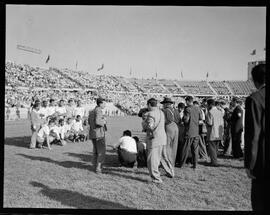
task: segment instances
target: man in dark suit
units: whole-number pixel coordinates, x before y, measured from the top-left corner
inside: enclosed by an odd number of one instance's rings
[[[105,108],[105,104],[103,99],[99,98],[98,97],[97,101],[97,105],[94,110],[90,111],[89,114],[88,120],[89,126],[89,139],[91,139],[93,144],[93,165],[96,173],[101,173],[103,162],[104,164],[105,158],[106,145],[105,142],[105,133],[107,130],[106,123],[106,119],[101,110]]]
[[[265,159],[267,155],[266,156],[265,141],[265,64],[261,64],[254,67],[252,71],[252,76],[254,84],[257,89],[257,91],[253,93],[246,99],[245,106],[246,109],[245,114],[245,131],[244,138],[245,142],[244,153],[245,151],[244,163],[248,177],[252,179],[251,198],[252,207],[254,211],[262,210],[266,209],[265,204],[265,200],[264,195],[266,187],[266,181],[265,176],[266,172],[266,165],[268,165]]]
[[[233,112],[231,118],[231,127],[232,145],[232,153],[234,158],[239,158],[243,157],[243,152],[241,148],[242,137],[243,127],[243,110],[240,105],[240,101],[238,98],[234,97],[231,102],[233,109],[234,107]]]
[[[180,163],[180,167],[182,167],[185,163],[188,157],[189,151],[191,149],[193,164],[192,168],[195,170],[197,165],[198,158],[199,142],[199,121],[202,120],[202,114],[199,108],[193,105],[193,97],[191,96],[187,96],[185,100],[186,100],[187,107],[185,108],[184,113],[183,119],[185,126],[185,142],[181,147]]]

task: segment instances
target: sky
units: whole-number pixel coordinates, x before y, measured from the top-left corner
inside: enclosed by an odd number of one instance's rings
[[[13,61],[20,64],[27,64],[46,68],[50,67],[67,68],[75,69],[77,60],[77,69],[94,74],[118,75],[126,77],[149,78],[155,77],[169,79],[196,80],[205,80],[208,72],[208,80],[247,80],[247,66],[249,61],[265,59],[266,27],[266,7],[227,7],[149,6],[96,6],[18,5],[6,5],[6,61]],[[18,44],[42,50],[40,55],[16,49]],[[96,70],[104,63],[104,69],[99,72]],[[256,55],[249,55],[256,48]],[[45,63],[48,55],[50,55],[49,63]]]

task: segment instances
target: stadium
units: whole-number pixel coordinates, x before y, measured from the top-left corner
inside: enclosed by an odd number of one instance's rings
[[[254,92],[255,86],[251,80],[243,81],[199,81],[170,80],[162,79],[144,79],[126,78],[117,76],[95,75],[91,75],[84,71],[76,71],[69,69],[48,68],[50,69],[34,67],[27,65],[21,65],[11,62],[7,62],[5,68],[5,94],[6,108],[11,106],[11,120],[15,117],[15,107],[26,108],[30,108],[31,98],[37,94],[42,97],[46,94],[52,95],[52,92],[58,92],[61,98],[66,100],[77,97],[84,99],[85,105],[91,106],[91,102],[87,104],[87,102],[92,101],[98,97],[104,97],[107,101],[112,103],[115,108],[112,107],[110,112],[118,108],[126,114],[133,115],[138,114],[139,110],[145,106],[145,102],[148,98],[153,97],[162,99],[164,97],[172,97],[176,104],[183,100],[186,96],[191,95],[201,100],[203,98],[215,97],[216,98],[223,98],[229,100],[234,96],[245,99],[244,98]],[[27,112],[25,109],[19,109],[24,119]],[[261,63],[265,63],[265,61],[256,61],[252,64],[247,64],[254,66]],[[250,67],[247,71],[251,71]],[[13,96],[9,97],[10,93]]]
[[[232,105],[235,98],[244,114],[246,98],[257,90],[252,78],[251,71],[256,65],[265,64],[265,51],[263,37],[247,36],[246,40],[234,35],[239,28],[243,28],[242,36],[249,35],[252,29],[243,27],[253,21],[243,7],[238,10],[221,8],[214,13],[214,8],[149,7],[71,6],[67,7],[8,5],[7,10],[7,19],[5,76],[4,179],[3,207],[10,209],[15,208],[44,209],[104,209],[137,210],[215,210],[233,211],[242,210],[251,211],[251,180],[247,177],[244,166],[244,155],[235,158],[232,152],[225,153],[225,129],[231,121],[225,119],[225,110],[232,114],[234,110]],[[209,107],[202,104],[212,99],[222,111],[222,136],[217,145],[216,153],[219,165],[215,166],[209,164],[209,144],[205,142],[206,158],[199,153],[197,169],[188,166],[195,162],[191,151],[191,161],[180,167],[173,162],[174,176],[169,177],[165,167],[159,169],[163,183],[155,184],[149,174],[149,164],[139,167],[135,166],[131,168],[123,165],[115,146],[124,135],[124,131],[128,130],[146,146],[145,152],[151,138],[144,128],[145,118],[141,111],[145,109],[150,98],[156,99],[158,109],[165,111],[161,101],[167,99],[171,101],[171,108],[179,115],[184,135],[188,127],[183,122],[188,104],[186,98],[191,97],[198,103],[200,112],[204,117],[199,120],[206,128]],[[97,147],[90,134],[92,113],[97,109],[99,99],[105,103],[101,118],[105,120],[104,133],[104,141],[105,159],[102,174],[98,174],[94,163]],[[48,138],[54,135],[49,123],[56,123],[54,127],[60,127],[60,121],[67,125],[71,119],[73,125],[78,121],[82,128],[83,138],[70,139],[56,136],[50,145]],[[47,146],[38,146],[40,133],[46,128],[51,129],[47,135]],[[38,107],[43,108],[54,107],[54,113],[45,115],[34,108]],[[256,23],[262,23],[261,14],[265,15],[265,11],[249,8],[257,14]],[[41,123],[38,129],[34,126],[33,119],[36,113]],[[244,150],[244,129],[243,127],[241,146],[240,151]],[[227,150],[232,151],[232,138],[230,138]],[[175,69],[185,64],[185,78],[182,70]],[[67,111],[72,105],[73,111],[70,116]],[[263,24],[257,24],[258,29],[265,28]],[[181,113],[179,106],[181,103],[185,106]],[[57,108],[65,109],[65,113],[60,113]],[[202,152],[202,145],[198,146],[198,153]],[[231,10],[233,15],[228,15],[226,10]],[[187,22],[182,21],[184,17],[189,17]],[[241,67],[240,75],[235,73]],[[32,148],[32,141],[38,145]],[[239,13],[246,17],[243,21]],[[164,113],[164,126],[167,119]],[[180,122],[177,126],[180,135]],[[81,115],[77,110],[84,110]],[[220,46],[224,49],[218,53]],[[241,117],[242,125],[245,119]]]

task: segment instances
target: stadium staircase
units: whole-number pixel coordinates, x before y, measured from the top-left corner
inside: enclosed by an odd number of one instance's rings
[[[168,94],[171,94],[171,92],[169,92],[169,90],[161,83],[157,80],[157,84],[163,88]]]
[[[131,84],[133,84],[139,92],[145,93],[145,90],[144,90],[137,84],[135,80],[137,79],[135,79],[132,81],[129,80]]]
[[[234,93],[232,89],[230,88],[229,84],[225,81],[224,83],[226,87],[227,87],[230,92],[231,95],[234,95]]]
[[[187,94],[187,92],[175,81],[173,81],[174,84],[183,91],[186,96]]]
[[[61,71],[57,69],[53,68],[54,71],[61,75],[65,78],[70,80],[71,81],[75,83],[79,86],[84,89],[85,87],[85,86],[76,80],[75,80],[68,75]]]
[[[206,82],[210,89],[214,92],[215,96],[218,96],[218,94],[210,84],[207,80]]]
[[[121,85],[121,87],[127,91],[128,93],[129,91],[129,89],[123,84],[119,81],[117,77],[111,76],[109,77],[114,80],[116,82]]]

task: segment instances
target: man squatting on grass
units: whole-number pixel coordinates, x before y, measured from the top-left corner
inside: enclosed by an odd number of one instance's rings
[[[117,149],[119,161],[122,166],[131,167],[137,167],[137,145],[135,139],[133,138],[130,130],[126,130],[123,132],[123,136],[119,139],[119,141],[114,147],[115,151]]]

